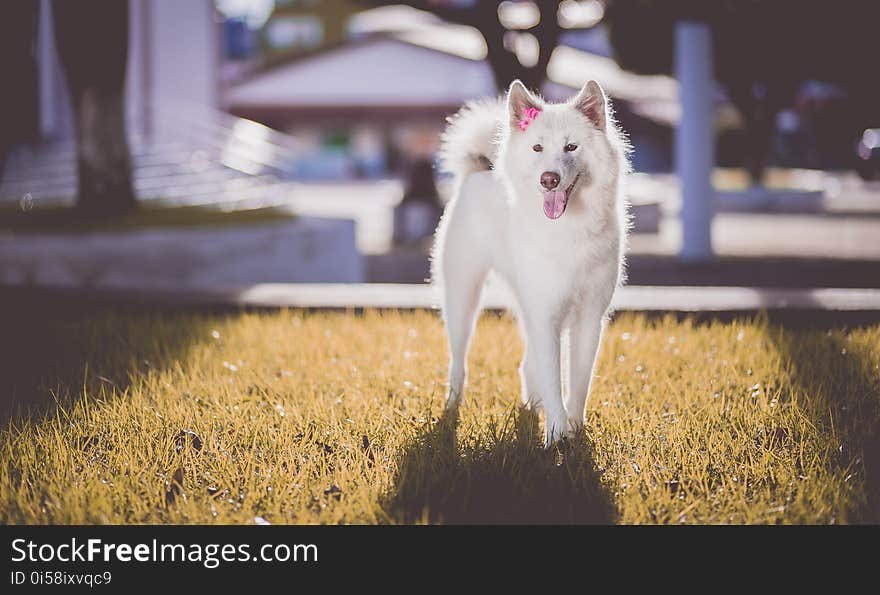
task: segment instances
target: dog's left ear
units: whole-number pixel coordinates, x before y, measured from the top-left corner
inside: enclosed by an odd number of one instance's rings
[[[604,132],[607,127],[607,121],[606,108],[607,100],[604,92],[600,85],[594,80],[589,80],[584,86],[578,94],[572,101],[573,105],[580,111],[600,130]]]

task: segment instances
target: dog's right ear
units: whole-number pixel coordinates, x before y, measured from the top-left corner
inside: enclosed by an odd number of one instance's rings
[[[540,109],[540,100],[530,93],[523,83],[518,78],[511,83],[507,95],[507,105],[511,129],[515,129],[519,127],[519,123],[524,119],[526,110],[530,108],[536,108]]]

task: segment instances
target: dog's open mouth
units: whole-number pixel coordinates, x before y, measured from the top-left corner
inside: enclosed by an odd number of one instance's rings
[[[544,193],[543,208],[544,214],[550,219],[554,220],[559,218],[564,212],[566,208],[568,200],[572,192],[580,177],[579,173],[570,185],[564,190],[552,190]]]

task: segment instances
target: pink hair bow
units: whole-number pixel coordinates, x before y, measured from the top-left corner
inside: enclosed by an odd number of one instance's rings
[[[525,109],[523,113],[523,119],[519,121],[518,125],[521,130],[524,131],[526,130],[532,121],[534,121],[541,112],[542,111],[534,107],[530,107]]]

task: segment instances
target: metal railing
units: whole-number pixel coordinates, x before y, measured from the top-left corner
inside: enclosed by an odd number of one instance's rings
[[[284,201],[284,189],[292,178],[293,166],[302,149],[295,138],[258,123],[205,107],[182,104],[166,105],[161,111],[150,110],[152,117],[151,133],[147,136],[137,132],[138,126],[130,125],[130,144],[133,166],[133,183],[141,200],[147,202],[159,201],[175,204],[217,204],[230,205],[279,203]],[[32,199],[36,203],[68,203],[74,199],[76,191],[76,147],[70,139],[17,146],[8,155],[0,179],[0,204]]]

